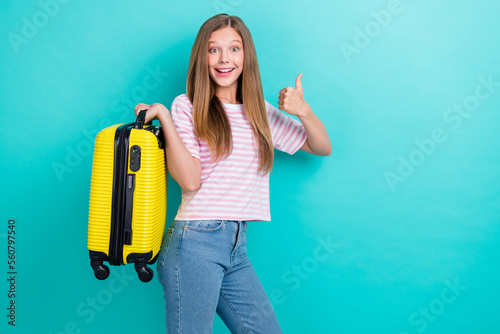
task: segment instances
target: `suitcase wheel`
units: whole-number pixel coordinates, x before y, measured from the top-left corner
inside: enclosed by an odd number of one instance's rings
[[[94,271],[95,277],[99,279],[99,280],[103,280],[109,277],[110,272],[109,268],[105,265],[102,265],[94,269]]]
[[[139,278],[142,282],[150,282],[154,275],[152,268],[147,267],[146,263],[140,262],[136,262],[135,264],[135,268]]]
[[[100,280],[104,280],[109,277],[110,272],[109,268],[105,265],[104,266],[103,261],[98,261],[92,260],[91,263],[92,269],[93,267],[95,277]]]

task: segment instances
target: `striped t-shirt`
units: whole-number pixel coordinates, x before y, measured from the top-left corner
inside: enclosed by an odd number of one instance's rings
[[[182,140],[189,152],[201,162],[201,188],[194,192],[182,191],[182,201],[176,216],[175,220],[204,220],[213,219],[251,221],[270,221],[269,186],[269,174],[263,175],[257,171],[259,166],[259,154],[252,128],[244,111],[243,104],[223,104],[225,110],[231,126],[233,145],[232,153],[227,157],[217,162],[212,163],[208,144],[195,136],[192,113],[192,105],[185,93],[176,97],[173,102],[170,110],[174,124]],[[288,153],[293,154],[303,145],[307,138],[303,125],[298,121],[286,115],[266,101],[266,106],[274,148]]]

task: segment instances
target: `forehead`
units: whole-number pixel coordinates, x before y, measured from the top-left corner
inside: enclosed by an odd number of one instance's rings
[[[229,43],[238,42],[243,43],[239,34],[234,28],[230,27],[225,27],[211,33],[209,40],[209,43]]]

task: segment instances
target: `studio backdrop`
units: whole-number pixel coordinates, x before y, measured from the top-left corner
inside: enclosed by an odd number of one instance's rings
[[[9,0],[0,2],[0,141],[1,145],[0,304],[1,333],[165,333],[163,292],[156,275],[150,283],[139,282],[133,267],[112,267],[109,279],[97,281],[90,266],[87,247],[87,230],[93,147],[96,134],[107,126],[135,121],[134,106],[138,103],[162,103],[169,108],[175,96],[184,93],[190,51],[201,24],[213,15],[223,12],[241,17],[251,31],[257,51],[265,98],[277,108],[280,89],[293,85],[301,72],[305,99],[326,126],[334,148],[330,157],[316,157],[300,151],[293,155],[277,152],[271,177],[271,222],[248,222],[248,255],[266,290],[285,333],[394,334],[437,333],[499,333],[500,198],[500,2],[493,0],[474,1],[388,0],[354,1],[264,1],[260,0],[152,1]],[[166,225],[172,222],[180,202],[180,187],[170,178]],[[217,315],[213,327],[213,333],[230,333]]]

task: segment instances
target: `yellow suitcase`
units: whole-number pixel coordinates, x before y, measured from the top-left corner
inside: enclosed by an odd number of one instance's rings
[[[139,279],[144,282],[151,281],[154,272],[147,265],[155,262],[160,249],[165,228],[166,217],[168,172],[166,167],[163,135],[161,127],[144,123],[146,111],[142,110],[134,123],[113,125],[99,132],[96,138],[94,149],[90,195],[88,234],[88,246],[91,263],[96,278],[103,280],[109,276],[110,270],[102,261],[106,261],[111,265],[123,265],[134,262]]]

